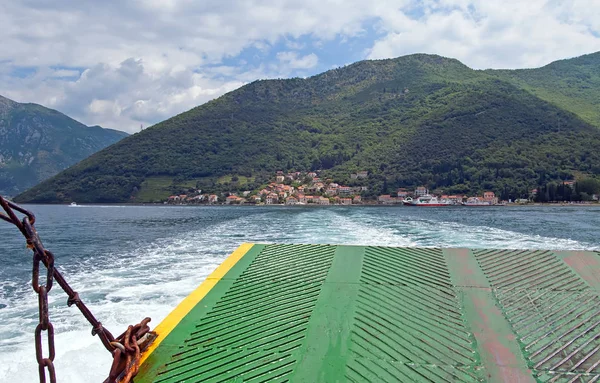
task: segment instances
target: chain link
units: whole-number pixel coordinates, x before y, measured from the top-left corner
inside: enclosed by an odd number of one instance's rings
[[[0,205],[6,213],[0,212],[0,219],[13,224],[19,229],[26,239],[27,245],[33,252],[32,285],[33,290],[38,294],[39,308],[39,323],[35,330],[35,338],[36,358],[38,363],[40,383],[45,383],[47,373],[51,383],[56,383],[56,376],[53,362],[55,357],[54,328],[49,318],[48,307],[48,295],[55,280],[68,296],[67,306],[76,305],[84,316],[92,326],[92,335],[98,335],[105,348],[113,355],[113,363],[108,377],[104,383],[116,383],[121,376],[120,383],[128,383],[137,374],[141,352],[141,348],[146,346],[155,338],[155,333],[151,332],[148,326],[151,318],[146,318],[136,325],[128,327],[127,331],[116,338],[97,320],[80,298],[78,293],[71,288],[62,275],[54,266],[54,255],[44,248],[35,228],[35,216],[27,210],[7,200],[0,196]],[[46,267],[45,284],[40,285],[40,262]],[[48,350],[48,356],[44,357],[42,335],[45,334]],[[15,211],[25,215],[20,221]]]

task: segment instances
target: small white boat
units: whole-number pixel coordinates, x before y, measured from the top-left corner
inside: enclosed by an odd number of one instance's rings
[[[79,206],[75,203],[77,202],[71,202],[70,207],[76,207]]]
[[[429,195],[425,195],[420,197],[415,200],[409,197],[403,201],[405,205],[411,206],[426,207],[439,207],[452,206],[453,202],[449,200],[443,199],[438,199],[437,197]]]
[[[476,198],[470,198],[465,202],[462,203],[463,206],[477,207],[484,206],[493,206],[493,205],[490,201],[480,200],[481,199],[474,197]]]

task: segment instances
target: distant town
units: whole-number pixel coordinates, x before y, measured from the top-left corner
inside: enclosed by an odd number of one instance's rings
[[[536,196],[537,189],[531,190],[530,198],[513,201],[499,201],[494,192],[486,191],[479,196],[471,196],[460,194],[447,195],[441,190],[429,190],[424,186],[419,186],[415,188],[399,188],[396,193],[380,195],[376,198],[367,199],[362,196],[369,190],[369,186],[345,186],[320,177],[318,172],[299,172],[285,173],[279,170],[272,178],[271,182],[258,190],[247,190],[239,193],[235,192],[216,194],[202,193],[202,190],[194,190],[188,194],[172,195],[163,203],[176,205],[189,204],[206,204],[213,205],[217,204],[236,205],[248,204],[257,205],[353,205],[376,204],[388,205],[401,204],[407,200],[428,196],[432,196],[450,204],[472,203],[474,201],[479,204],[494,205],[509,203],[528,203]],[[357,180],[367,180],[369,175],[368,171],[361,171],[350,175],[350,179]],[[593,198],[598,199],[597,194]]]

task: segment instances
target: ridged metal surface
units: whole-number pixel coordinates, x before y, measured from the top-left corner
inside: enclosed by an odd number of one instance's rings
[[[550,251],[476,250],[475,256],[485,274],[493,287],[495,296],[518,339],[529,365],[538,381],[549,382],[600,382],[600,298],[597,291],[593,289],[565,263]]]
[[[193,332],[163,371],[157,377],[156,382],[225,382],[235,378],[239,381],[250,382],[268,382],[286,381],[293,368],[297,358],[296,350],[301,346],[310,316],[332,261],[335,247],[331,246],[273,245],[265,248],[206,316],[200,319]]]
[[[440,249],[409,249],[368,247],[365,252],[352,334],[351,350],[353,354],[347,365],[346,378],[354,382],[394,382],[417,381],[444,382],[472,382],[481,380],[479,361],[473,336],[470,332],[462,315],[461,306],[451,280],[445,260]]]
[[[582,382],[600,382],[600,255],[592,252],[566,252],[505,250],[438,249],[316,245],[254,245],[247,248],[226,272],[221,274],[203,297],[153,352],[135,379],[138,383],[161,382],[450,382]]]

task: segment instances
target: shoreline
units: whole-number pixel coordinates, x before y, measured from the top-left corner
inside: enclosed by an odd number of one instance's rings
[[[390,204],[368,203],[345,205],[334,205],[306,204],[302,205],[296,204],[207,204],[173,204],[151,203],[125,203],[113,202],[111,203],[84,203],[73,206],[67,203],[25,203],[20,205],[43,206],[61,206],[74,207],[97,206],[127,206],[172,207],[269,207],[293,207],[300,208],[307,207],[311,208],[348,207],[387,207],[410,208],[416,208],[416,206],[406,206],[402,204]],[[480,206],[470,206],[456,205],[444,206],[444,208],[468,208],[472,209],[491,208],[535,207],[583,207],[587,208],[594,207],[600,207],[600,203],[594,202],[592,203],[533,203],[521,204],[513,203],[502,205]]]

